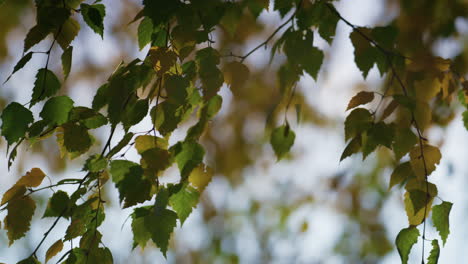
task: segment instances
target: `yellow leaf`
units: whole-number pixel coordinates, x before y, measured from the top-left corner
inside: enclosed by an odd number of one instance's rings
[[[45,261],[47,264],[48,260],[49,260],[56,255],[61,251],[62,251],[63,247],[63,243],[61,239],[57,241],[52,245],[50,246],[46,253],[46,261]]]
[[[441,84],[441,88],[443,97],[443,99],[447,98],[449,95],[449,93],[450,83],[453,78],[452,73],[450,72],[448,72],[444,74],[443,77]]]
[[[366,104],[370,102],[374,99],[374,93],[372,92],[360,91],[362,92],[357,93],[349,102],[348,106],[346,110],[348,110],[363,104]]]
[[[15,185],[9,189],[3,196],[0,206],[3,205],[8,202],[14,200],[12,199],[17,198],[23,196],[26,191],[26,187],[23,185]]]
[[[423,145],[421,153],[421,146],[419,145],[413,147],[413,148],[410,152],[410,162],[414,172],[417,178],[421,181],[425,180],[425,177],[430,175],[436,168],[436,164],[439,164],[441,157],[440,150],[436,147],[429,145]]]
[[[200,164],[199,166],[192,170],[192,171],[189,177],[189,181],[200,193],[204,190],[211,180],[213,175],[213,170],[209,167],[203,164]]]
[[[177,58],[177,54],[173,51],[163,47],[152,47],[149,52],[149,59],[153,66],[153,67],[159,75],[163,75],[165,73],[175,64]]]
[[[382,121],[384,120],[393,113],[398,106],[399,104],[396,100],[392,100],[387,106],[383,112],[383,113],[380,120]]]
[[[135,140],[135,147],[138,153],[140,154],[152,148],[156,148],[167,149],[168,145],[168,143],[166,139],[153,136],[149,135],[141,135],[143,136],[138,136]]]
[[[424,102],[416,101],[416,106],[414,110],[414,117],[417,123],[420,130],[423,131],[429,126],[432,120],[432,111],[428,103]]]
[[[226,83],[226,84],[230,85],[231,89],[233,93],[238,94],[237,91],[245,86],[245,84],[249,77],[250,73],[250,72],[247,66],[239,62],[235,61],[228,63],[224,68],[224,79]]]
[[[414,85],[415,89],[416,96],[415,97],[419,100],[424,101],[428,101],[434,97],[440,92],[441,88],[441,84],[438,78],[434,76],[429,77],[419,81],[415,81]]]
[[[26,175],[21,178],[20,179],[16,184],[17,185],[23,185],[27,187],[36,187],[40,185],[45,176],[44,172],[41,169],[37,168],[33,168],[31,171],[26,173]]]
[[[437,189],[435,185],[431,183],[424,181],[420,181],[415,178],[409,180],[405,188],[407,191],[404,196],[405,209],[410,225],[419,225],[429,214],[432,206],[433,198],[438,195]]]

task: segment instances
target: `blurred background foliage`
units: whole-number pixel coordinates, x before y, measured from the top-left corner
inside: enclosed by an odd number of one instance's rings
[[[393,241],[396,234],[388,232],[382,216],[383,208],[390,196],[388,189],[389,171],[395,164],[390,151],[381,149],[364,163],[357,156],[338,166],[338,160],[329,162],[337,166],[322,174],[311,167],[289,166],[297,159],[301,159],[309,146],[324,148],[317,151],[341,153],[342,149],[327,149],[327,139],[323,144],[313,143],[327,134],[342,135],[345,104],[344,99],[329,97],[322,103],[318,88],[344,73],[331,71],[328,63],[334,56],[340,44],[335,42],[331,47],[323,41],[321,47],[325,53],[325,63],[316,82],[304,76],[299,83],[286,114],[297,134],[308,133],[312,135],[300,137],[284,165],[277,163],[266,136],[282,119],[289,100],[283,96],[277,74],[286,57],[278,55],[269,64],[271,44],[245,61],[252,73],[244,88],[233,93],[224,86],[222,90],[224,101],[222,111],[210,124],[201,140],[207,151],[207,163],[214,167],[217,175],[201,200],[191,224],[177,229],[172,241],[168,261],[174,263],[327,263],[335,258],[350,263],[377,263],[394,250]],[[367,26],[394,24],[399,30],[397,50],[409,57],[428,58],[426,67],[432,63],[431,58],[442,55],[452,58],[456,71],[465,77],[468,70],[468,0],[435,1],[415,0],[386,0],[378,1],[382,6],[376,20]],[[106,80],[121,60],[128,61],[146,52],[139,52],[136,35],[137,23],[128,24],[142,7],[140,1],[123,0],[119,1],[104,1],[108,9],[103,42],[89,41],[91,32],[80,33],[74,42],[76,63],[62,93],[71,93],[87,104],[101,83]],[[252,13],[245,9],[234,19],[229,28],[221,26],[211,33],[214,46],[219,49],[225,64],[235,59],[229,54],[243,54],[268,37],[280,23],[280,17],[263,12],[257,21]],[[20,55],[24,37],[34,20],[34,2],[25,0],[4,2],[0,10],[0,66],[3,81]],[[32,160],[40,160],[48,164],[48,175],[64,175],[70,168],[77,172],[80,161],[68,161],[61,158],[54,139],[40,142],[30,149],[23,147],[12,170],[7,174],[6,163],[2,161],[2,183],[15,182],[11,175],[22,175]],[[299,257],[313,243],[322,243],[315,229],[320,226],[311,215],[312,211],[339,214],[341,221],[326,224],[339,224],[335,231],[339,233],[331,250],[305,261]],[[433,107],[433,127],[444,129],[459,112],[457,103],[448,105],[445,100],[435,100]],[[157,263],[149,257],[156,248],[137,249],[130,253],[130,247],[122,254],[113,247],[115,263]],[[346,96],[358,90],[383,90],[389,80],[374,78],[369,82],[341,83],[339,88]],[[19,80],[12,80],[0,94],[1,107],[23,92]],[[19,251],[34,247],[34,238],[30,237],[15,245]],[[200,236],[195,246],[184,246],[186,236]],[[0,233],[0,252],[7,252],[5,235]],[[322,110],[324,104],[342,110],[342,114]],[[97,57],[92,45],[101,45],[98,49],[105,52]],[[336,2],[338,11],[351,4]],[[108,206],[118,207],[118,202],[110,200]],[[443,144],[444,137],[437,137],[439,146]],[[111,198],[113,186],[106,186]],[[344,24],[339,22],[339,30],[345,30]],[[295,111],[301,109],[298,122]],[[114,228],[119,228],[122,223],[114,223]],[[61,65],[52,63],[53,70]],[[52,55],[52,61],[58,61],[57,56]],[[333,135],[331,140],[342,140]],[[310,184],[300,184],[303,179]],[[334,148],[342,143],[329,145]],[[98,130],[102,135],[108,131]]]

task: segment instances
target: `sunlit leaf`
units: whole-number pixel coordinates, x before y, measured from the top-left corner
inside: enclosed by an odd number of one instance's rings
[[[399,160],[411,150],[415,145],[418,141],[418,140],[417,136],[413,133],[411,129],[406,127],[400,127],[396,129],[395,138],[394,142],[392,146],[393,150],[394,151],[396,160]]]
[[[174,194],[170,197],[169,202],[170,206],[175,210],[181,223],[182,225],[193,210],[191,209],[197,207],[199,196],[199,192],[190,186],[186,186],[181,188],[178,192]]]
[[[182,176],[184,179],[189,176],[193,169],[197,167],[202,161],[205,153],[204,149],[201,145],[196,142],[192,141],[185,141],[183,142],[178,142],[177,144],[170,148],[170,150],[176,161]]]
[[[200,164],[199,166],[192,170],[192,171],[189,177],[189,181],[200,193],[204,190],[211,180],[213,176],[213,170],[209,167],[203,164]]]
[[[15,185],[5,192],[2,198],[1,204],[0,205],[3,205],[7,203],[8,202],[12,201],[17,198],[21,197],[26,193],[26,189],[27,190],[25,185],[16,185],[15,183]]]
[[[51,125],[61,125],[67,122],[68,120],[69,113],[73,107],[74,102],[67,96],[58,96],[49,99],[45,104],[41,112],[40,111],[40,116]]]
[[[445,244],[448,236],[450,232],[449,225],[449,216],[453,203],[443,201],[441,204],[433,206],[433,210],[432,217],[433,223],[439,233],[440,237],[442,238],[443,244],[444,246]]]
[[[65,21],[61,27],[60,34],[56,37],[57,41],[62,48],[64,50],[68,50],[67,49],[78,34],[80,29],[80,25],[75,19],[71,18],[70,18]]]

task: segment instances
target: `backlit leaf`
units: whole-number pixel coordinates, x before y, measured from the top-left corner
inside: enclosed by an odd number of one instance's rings
[[[144,17],[142,21],[140,23],[138,27],[138,42],[140,50],[144,48],[145,46],[151,42],[151,38],[153,31],[153,24],[150,18],[146,17]]]
[[[353,97],[350,101],[346,110],[348,110],[356,107],[360,105],[369,103],[370,102],[374,99],[374,93],[372,92],[361,91]]]
[[[50,32],[50,30],[45,27],[41,25],[37,25],[32,28],[29,31],[26,36],[24,43],[24,52],[28,51],[30,48],[37,44],[45,38],[47,37],[47,36]]]
[[[73,107],[73,101],[67,96],[58,96],[49,99],[45,104],[41,112],[40,111],[40,116],[51,125],[61,125],[67,122],[68,120],[69,113]]]
[[[273,130],[270,139],[270,143],[277,157],[278,162],[281,159],[289,152],[295,141],[295,135],[294,131],[290,129],[289,124],[287,124],[276,128]]]
[[[184,179],[189,176],[193,169],[197,167],[202,161],[205,153],[204,149],[201,145],[194,141],[186,141],[182,142],[178,142],[177,144],[170,148],[170,151],[175,158],[178,166],[181,173],[181,177]]]
[[[411,178],[408,182],[405,187],[407,191],[404,196],[405,209],[410,225],[419,225],[429,214],[431,210],[431,206],[434,198],[437,194],[437,189],[435,185],[431,183],[427,183],[427,185],[425,181],[419,181],[415,178]],[[426,189],[430,190],[429,191],[428,195]]]
[[[442,238],[443,244],[444,246],[445,244],[448,236],[450,232],[449,225],[449,216],[453,203],[443,201],[441,204],[433,206],[433,210],[432,217],[433,223],[439,233],[440,237]]]
[[[192,170],[189,177],[189,181],[200,193],[204,190],[211,180],[213,175],[213,170],[209,167],[203,164],[200,164],[199,166]]]
[[[173,230],[176,225],[177,215],[176,213],[170,210],[166,209],[159,209],[161,210],[156,210],[147,215],[145,218],[144,224],[151,234],[151,237],[154,243],[158,246],[165,257],[167,252],[170,237]]]
[[[55,192],[49,200],[47,206],[46,210],[43,216],[44,217],[57,217],[61,215],[65,217],[66,217],[70,216],[66,212],[70,205],[70,199],[67,193],[63,191],[59,190],[60,191]]]
[[[5,192],[2,198],[2,200],[0,206],[3,205],[8,202],[12,201],[17,198],[21,197],[26,193],[26,189],[27,190],[25,185],[16,185],[15,183],[15,185]]]
[[[396,239],[395,243],[401,259],[402,263],[403,264],[407,264],[409,256],[411,249],[416,242],[417,242],[418,238],[420,235],[419,230],[415,227],[407,227],[409,228],[402,229],[397,236]]]
[[[3,110],[1,116],[2,122],[1,131],[2,129],[2,134],[10,145],[16,142],[21,138],[24,137],[29,125],[29,124],[33,122],[33,116],[30,110],[26,108],[20,104],[16,102],[12,102]]]
[[[419,180],[423,180],[433,172],[436,168],[436,164],[440,164],[439,163],[441,159],[441,155],[440,150],[436,147],[429,145],[423,145],[422,148],[418,145],[414,146],[410,152],[410,160],[413,170],[415,174]]]
[[[143,136],[138,136],[135,140],[135,147],[138,153],[140,154],[144,152],[149,149],[154,148],[167,149],[168,145],[168,143],[166,139],[149,135],[141,135]]]
[[[190,214],[192,212],[192,208],[194,208],[197,206],[199,197],[199,192],[192,187],[186,186],[181,188],[178,192],[170,196],[169,203],[171,207],[175,210],[182,225],[186,219]]]
[[[83,126],[72,123],[67,123],[62,126],[64,130],[63,138],[65,147],[68,152],[72,152],[83,153],[87,151],[92,145],[92,140],[89,134],[87,129]]]
[[[340,162],[341,161],[355,153],[359,152],[361,148],[361,136],[357,136],[350,141],[344,150],[340,158]]]

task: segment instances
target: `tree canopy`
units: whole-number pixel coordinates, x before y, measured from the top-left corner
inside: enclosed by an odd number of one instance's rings
[[[108,29],[106,20],[115,8],[114,3],[78,0],[35,0],[33,4],[26,1],[0,0],[1,32],[0,54],[4,57],[10,47],[6,43],[8,32],[21,23],[27,25],[22,54],[15,64],[7,66],[11,73],[4,80],[8,84],[22,71],[35,71],[35,81],[28,86],[19,88],[29,97],[4,98],[1,114],[1,133],[8,157],[5,172],[30,148],[58,166],[56,172],[65,170],[67,159],[81,168],[79,176],[59,178],[36,166],[22,170],[21,176],[3,195],[0,210],[4,217],[1,223],[10,245],[29,234],[35,213],[52,220],[44,235],[18,263],[44,263],[53,258],[57,263],[113,263],[113,253],[103,242],[102,225],[106,218],[109,187],[117,190],[122,213],[127,212],[133,238],[133,249],[154,244],[165,257],[171,245],[171,237],[177,226],[181,227],[203,201],[204,192],[214,176],[224,177],[235,186],[244,169],[266,156],[263,145],[269,143],[270,158],[277,164],[293,159],[292,150],[298,143],[300,125],[329,126],[330,121],[306,98],[317,91],[302,86],[305,77],[317,82],[324,72],[339,24],[351,29],[349,40],[354,50],[354,62],[365,80],[376,70],[382,82],[359,90],[343,108],[347,116],[343,122],[346,145],[338,162],[360,154],[364,160],[374,153],[376,161],[371,173],[345,186],[337,176],[332,190],[344,193],[352,205],[344,211],[352,217],[361,209],[359,188],[374,188],[378,194],[375,206],[367,211],[369,218],[382,211],[382,201],[398,188],[404,188],[403,202],[408,224],[397,233],[390,234],[402,263],[408,263],[410,253],[418,241],[421,245],[422,263],[437,263],[450,232],[449,218],[453,204],[441,197],[431,176],[443,159],[440,149],[441,143],[430,139],[433,128],[444,127],[461,114],[468,130],[468,58],[466,38],[456,24],[466,22],[468,7],[467,1],[420,1],[388,0],[384,2],[392,13],[381,25],[363,26],[355,24],[339,11],[339,0],[245,0],[233,1],[211,0],[160,0],[122,1],[124,15]],[[132,51],[109,63],[113,70],[84,62],[85,43],[78,42],[87,29],[102,38],[113,38],[131,46]],[[374,261],[392,250],[381,224],[360,223],[362,232],[370,237],[370,244],[361,246],[361,261]],[[72,85],[82,78],[100,80],[100,84],[93,88],[89,105],[82,105]],[[466,44],[447,59],[438,55],[434,47],[440,40],[453,39]],[[266,13],[277,15],[282,22],[273,28],[262,16]],[[22,21],[19,15],[34,10],[35,20]],[[52,233],[62,235],[56,242],[47,239]],[[295,204],[315,202],[306,196]],[[67,222],[65,230],[56,230],[59,222]],[[438,237],[427,236],[428,229],[434,229]],[[289,208],[280,218],[287,218],[293,209]],[[247,131],[253,129],[258,133],[254,138]],[[33,60],[43,64],[35,70]],[[51,149],[58,149],[60,154],[53,156]],[[256,63],[260,56],[266,63]]]

